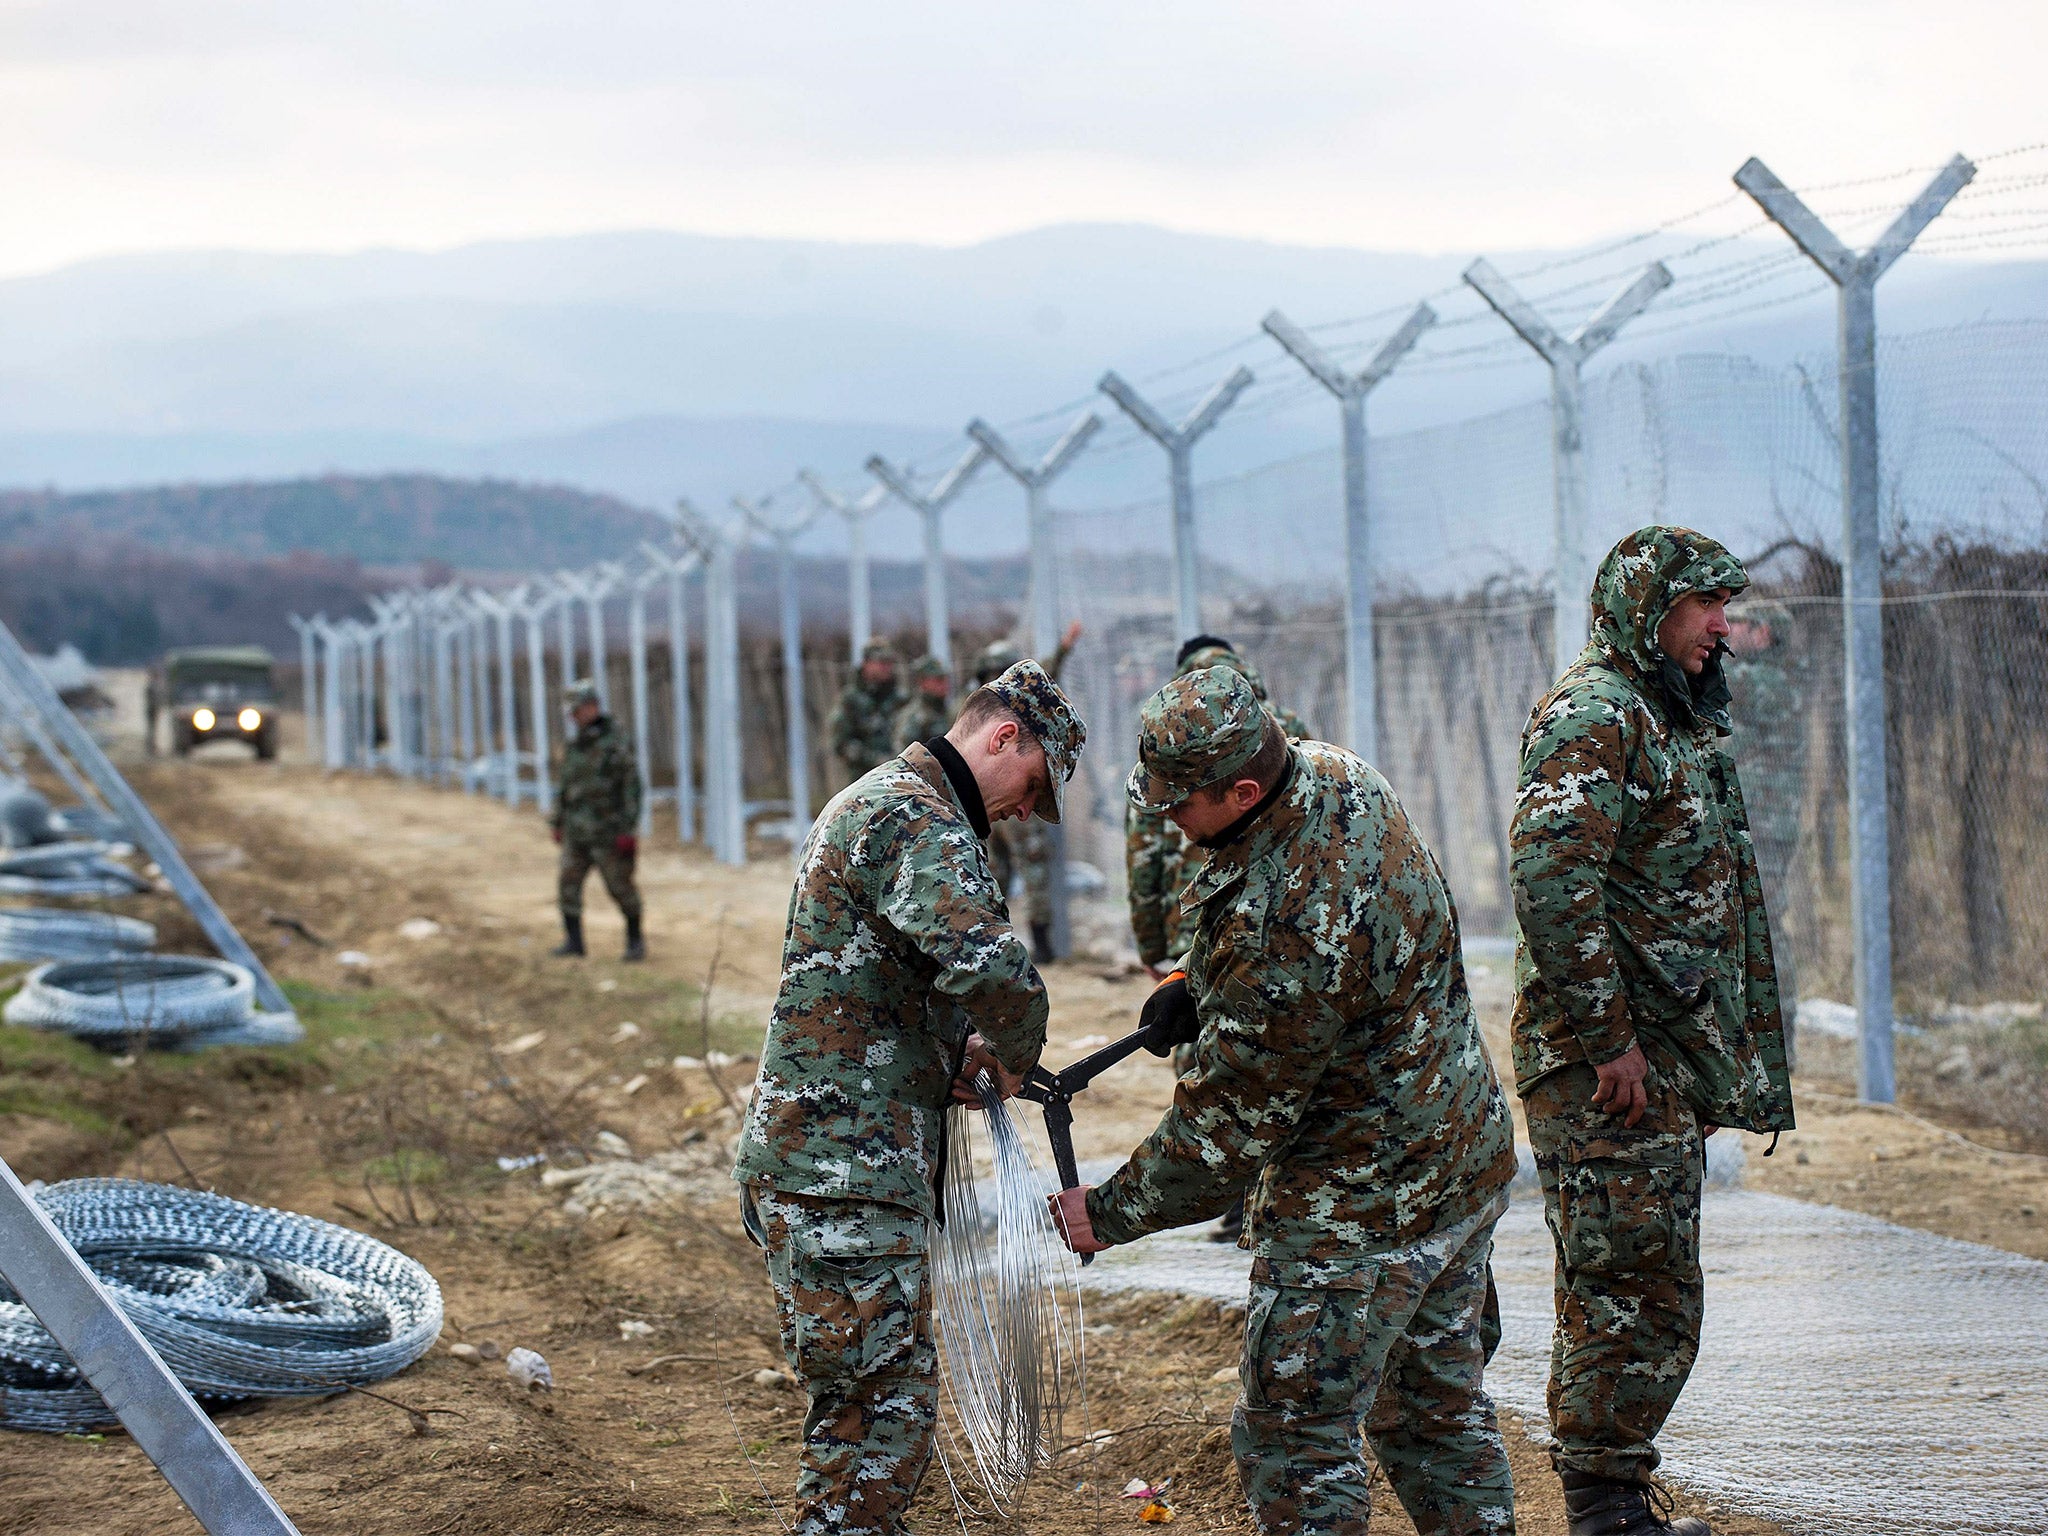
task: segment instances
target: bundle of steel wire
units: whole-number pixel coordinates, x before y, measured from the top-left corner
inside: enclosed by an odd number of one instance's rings
[[[157,938],[155,926],[141,920],[102,912],[59,908],[0,908],[0,961],[35,961],[94,958],[125,952],[142,952],[152,949]]]
[[[1079,1399],[1083,1386],[1078,1266],[1055,1232],[1044,1198],[1049,1183],[1033,1163],[1016,1122],[985,1074],[981,1077],[982,1109],[952,1106],[945,1188],[946,1219],[931,1245],[935,1319],[944,1391],[968,1449],[972,1477],[999,1509],[1035,1469],[1049,1462],[1068,1402]],[[975,1122],[981,1122],[992,1153],[992,1176],[986,1183],[977,1177],[973,1152]]]
[[[64,842],[8,851],[0,856],[0,894],[37,896],[112,897],[132,895],[152,889],[149,881],[108,856],[113,845],[102,842]]]
[[[421,1265],[384,1243],[325,1221],[182,1188],[130,1180],[80,1178],[35,1191],[38,1203],[184,1385],[199,1398],[220,1402],[258,1397],[322,1395],[387,1379],[430,1349],[442,1326],[442,1297],[436,1281]],[[0,1427],[71,1433],[111,1425],[117,1418],[17,1295],[0,1283]]]
[[[222,960],[193,956],[134,954],[46,964],[31,972],[0,1014],[11,1025],[68,1033],[109,1048],[139,1043],[183,1049],[223,1044],[284,1044],[303,1038],[303,1029],[292,1016],[256,1013],[253,975],[245,968]]]

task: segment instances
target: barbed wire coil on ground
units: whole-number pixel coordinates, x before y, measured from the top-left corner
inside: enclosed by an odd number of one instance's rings
[[[40,897],[118,897],[150,891],[152,882],[109,857],[114,845],[96,840],[50,844],[0,853],[0,894]]]
[[[141,920],[97,911],[32,907],[0,910],[0,961],[51,961],[95,958],[123,952],[144,952],[153,948],[158,937],[154,925]]]
[[[442,1296],[435,1278],[419,1263],[376,1239],[319,1219],[174,1186],[119,1179],[77,1179],[35,1190],[35,1199],[185,1386],[197,1397],[218,1403],[257,1397],[323,1395],[395,1376],[428,1351],[442,1327]],[[0,1283],[0,1427],[58,1434],[114,1425],[114,1413],[15,1293]]]
[[[246,968],[223,960],[194,956],[137,954],[48,963],[31,972],[0,1014],[8,1024],[69,1034],[109,1048],[137,1040],[184,1049],[224,1044],[285,1044],[303,1038],[303,1028],[288,1014],[260,1014],[256,1011],[253,976]]]

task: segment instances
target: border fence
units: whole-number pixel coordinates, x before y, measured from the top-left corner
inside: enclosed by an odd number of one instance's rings
[[[1746,798],[1795,996],[1854,996],[1859,1091],[1894,1098],[1892,1001],[1919,1015],[2048,992],[2048,855],[2039,836],[2048,775],[2048,318],[1877,335],[1876,281],[1946,209],[1925,247],[1959,254],[2027,244],[2044,227],[2042,145],[2000,155],[1793,194],[1751,160],[1728,197],[1643,234],[1515,272],[1476,261],[1457,287],[1374,314],[1301,326],[1278,312],[1224,353],[1132,382],[1105,373],[1100,410],[1078,401],[999,429],[976,417],[951,468],[931,482],[877,455],[862,490],[837,490],[809,471],[719,520],[680,502],[669,544],[493,593],[459,586],[387,593],[370,619],[299,622],[312,736],[329,768],[378,768],[548,807],[559,684],[592,673],[634,740],[648,797],[674,806],[677,835],[738,863],[761,817],[796,837],[834,786],[816,731],[872,623],[866,520],[889,496],[918,514],[925,567],[923,649],[972,659],[949,607],[944,512],[978,471],[1013,479],[1032,572],[1019,638],[1044,655],[1070,618],[1085,628],[1064,680],[1091,728],[1064,835],[1066,854],[1121,884],[1124,777],[1134,752],[1136,707],[1168,675],[1177,642],[1196,629],[1227,634],[1315,731],[1363,750],[1385,772],[1439,852],[1469,935],[1510,936],[1506,841],[1523,719],[1585,633],[1586,591],[1601,552],[1630,528],[1671,521],[1712,532],[1751,564],[1744,651],[1732,665]],[[1831,288],[1839,299],[1836,355],[1785,363],[1717,353],[1591,366],[1625,324],[1636,338],[1794,303]],[[1550,399],[1382,436],[1367,432],[1367,397],[1417,378],[1531,364],[1548,366]],[[1198,482],[1201,440],[1319,396],[1336,398],[1335,446]],[[845,627],[807,626],[793,567],[796,542],[816,519],[838,517],[851,535]],[[1165,449],[1162,496],[1096,505],[1061,474],[1073,460]],[[781,557],[774,650],[741,634],[734,575],[743,546],[765,534]]]

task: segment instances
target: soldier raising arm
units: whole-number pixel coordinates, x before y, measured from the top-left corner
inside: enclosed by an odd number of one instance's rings
[[[1012,1093],[1044,1045],[1048,999],[1025,945],[1013,934],[982,843],[993,821],[1057,816],[1085,734],[1062,694],[1034,663],[1023,662],[973,694],[950,731],[881,764],[831,800],[807,840],[789,909],[782,975],[735,1169],[749,1232],[764,1249],[789,1365],[808,1395],[794,1531],[896,1534],[931,1453],[938,1401],[926,1231],[936,1212],[946,1102],[984,1069]]]

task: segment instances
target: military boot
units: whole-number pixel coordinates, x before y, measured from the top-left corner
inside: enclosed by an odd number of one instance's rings
[[[1055,958],[1051,941],[1051,932],[1049,923],[1033,922],[1029,925],[1034,963],[1040,965],[1050,964]]]
[[[583,957],[586,953],[583,936],[581,916],[564,913],[562,919],[565,937],[562,943],[550,952],[554,957]]]
[[[637,915],[626,917],[626,942],[622,960],[628,962],[644,961],[646,955],[641,926],[641,918]]]
[[[1569,1536],[1648,1536],[1713,1536],[1709,1523],[1697,1517],[1671,1518],[1672,1500],[1662,1487],[1656,1485],[1615,1482],[1587,1473],[1565,1470],[1561,1474],[1567,1511]]]

